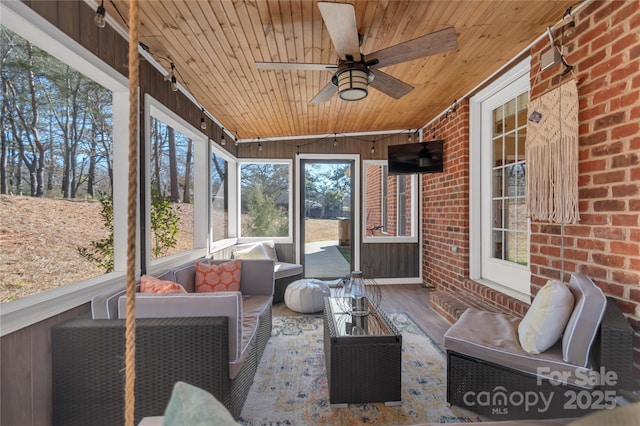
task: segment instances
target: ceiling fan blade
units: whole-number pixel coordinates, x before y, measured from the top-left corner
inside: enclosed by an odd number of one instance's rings
[[[366,56],[367,61],[378,59],[378,63],[374,66],[378,68],[384,67],[452,50],[457,48],[457,44],[456,31],[454,27],[449,27],[442,30],[431,33],[372,53]]]
[[[345,61],[348,55],[352,56],[354,61],[360,61],[361,57],[359,39],[354,5],[347,3],[318,2],[318,6],[334,46],[340,59]]]
[[[337,69],[337,64],[325,64],[303,63],[281,62],[255,62],[257,69],[268,70],[301,70],[322,71],[329,70],[329,71]]]
[[[337,86],[330,82],[315,96],[310,101],[311,104],[322,103],[328,101],[338,90]]]
[[[375,76],[374,80],[368,85],[396,99],[399,99],[413,90],[414,87],[380,70],[375,69],[371,69]]]

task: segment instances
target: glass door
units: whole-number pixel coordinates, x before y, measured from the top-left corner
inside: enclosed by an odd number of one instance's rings
[[[300,159],[300,166],[300,199],[300,245],[301,261],[304,266],[305,277],[325,280],[343,277],[351,273],[354,255],[353,242],[354,228],[352,222],[354,209],[352,173],[354,162],[349,160]]]

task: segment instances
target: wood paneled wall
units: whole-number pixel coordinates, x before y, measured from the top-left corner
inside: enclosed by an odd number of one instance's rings
[[[1,391],[0,418],[0,424],[10,426],[30,426],[52,425],[53,416],[52,395],[51,348],[50,329],[56,325],[74,317],[90,312],[90,303],[81,306],[52,317],[33,325],[2,337],[0,344],[0,387]]]
[[[362,136],[329,136],[315,139],[259,140],[238,144],[238,158],[258,158],[295,159],[297,154],[359,154],[361,161],[368,160],[387,160],[387,146],[409,143],[407,132],[399,132],[394,134]],[[380,278],[395,278],[416,277],[420,276],[420,243],[377,243],[373,244],[361,243],[361,268],[369,276]],[[357,182],[360,187],[361,199],[356,201],[362,205],[364,190],[361,182]],[[292,261],[295,257],[295,250],[291,253]],[[413,140],[417,142],[417,136],[412,134]],[[337,143],[334,147],[334,138]],[[261,143],[262,149],[258,148]]]

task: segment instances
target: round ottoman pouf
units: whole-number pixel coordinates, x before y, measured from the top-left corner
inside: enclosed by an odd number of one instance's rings
[[[302,279],[293,282],[286,287],[284,298],[285,305],[292,310],[301,313],[315,313],[323,310],[324,297],[329,297],[331,294],[329,286],[321,280],[313,279]]]

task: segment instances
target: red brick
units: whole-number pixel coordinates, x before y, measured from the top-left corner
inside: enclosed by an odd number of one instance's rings
[[[609,45],[616,41],[624,32],[624,30],[621,26],[616,28],[612,28],[607,31],[597,38],[591,43],[591,49],[594,51]]]
[[[632,215],[628,214],[626,215],[622,214],[612,215],[612,225],[615,226],[636,227],[639,226],[639,215]]]
[[[581,265],[578,271],[579,272],[589,276],[593,278],[605,278],[607,274],[607,269],[590,263],[590,264]]]
[[[576,247],[586,250],[595,251],[604,251],[606,244],[602,241],[591,239],[581,239],[577,240]]]
[[[611,127],[618,124],[622,124],[625,120],[625,112],[616,112],[618,113],[611,114],[607,116],[597,119],[594,124],[594,130],[601,130],[605,128]]]
[[[610,73],[614,70],[624,65],[625,63],[625,56],[616,52],[615,56],[607,57],[606,61],[601,62],[592,68],[590,71],[592,78],[596,78],[602,75],[605,75]],[[622,91],[626,85],[624,82],[611,87],[617,87]],[[593,103],[598,103],[595,99]],[[620,94],[619,90],[616,94]]]
[[[632,152],[630,153],[626,153],[622,155],[617,156],[612,159],[611,168],[619,168],[628,167],[640,164],[640,155],[636,152]]]
[[[577,43],[580,45],[590,45],[592,41],[598,38],[599,36],[607,31],[607,27],[606,23],[602,22],[595,25],[589,27],[584,31],[577,32],[580,34]]]
[[[617,25],[625,21],[631,16],[638,11],[638,7],[640,3],[636,1],[632,1],[630,2],[626,2],[627,6],[620,10],[615,13],[612,20],[612,25]]]
[[[631,243],[614,241],[610,243],[610,249],[611,253],[616,254],[630,256],[636,256],[640,255],[640,244],[636,243]]]
[[[615,127],[611,132],[611,139],[620,139],[624,138],[638,134],[639,127],[638,123],[630,123]]]
[[[613,43],[611,51],[611,55],[615,55],[635,45],[637,45],[638,41],[638,37],[636,32],[632,31],[625,36],[618,40]]]
[[[593,180],[594,184],[605,184],[619,182],[625,182],[625,173],[623,169],[618,171],[600,173],[593,176]]]
[[[580,219],[581,224],[586,225],[604,225],[608,224],[608,215],[602,214],[581,214]]]
[[[604,104],[593,105],[593,108],[585,109],[587,108],[581,108],[578,112],[578,119],[581,121],[588,120],[599,117],[605,114],[606,110],[606,105]]]
[[[607,131],[600,131],[598,132],[592,133],[585,136],[580,136],[579,139],[581,146],[598,144],[607,141]]]
[[[569,235],[576,236],[581,236],[583,237],[590,236],[590,228],[585,226],[582,226],[582,224],[578,225],[565,225],[565,233]]]
[[[600,285],[601,288],[605,294],[612,296],[622,297],[624,294],[625,286],[613,283],[605,283]]]
[[[612,193],[613,197],[630,197],[638,195],[640,193],[640,189],[639,184],[630,184],[626,185],[620,185],[612,187]]]
[[[540,249],[541,254],[549,256],[553,256],[558,257],[560,256],[560,249],[559,247],[547,246],[542,246]]]
[[[600,201],[595,201],[593,204],[593,209],[598,212],[617,212],[626,211],[627,203],[623,200],[602,200]]]
[[[584,262],[588,261],[589,256],[587,251],[570,249],[566,249],[565,248],[564,253],[566,259],[571,259],[571,260]]]
[[[593,229],[594,237],[599,238],[610,240],[625,240],[625,234],[623,230],[619,228],[602,227],[598,227]]]
[[[592,156],[607,156],[613,154],[618,154],[624,151],[624,146],[622,142],[615,142],[608,144],[595,147],[592,150]]]
[[[576,64],[578,69],[582,70],[586,70],[590,69],[595,65],[601,63],[607,56],[606,51],[603,49],[599,51],[589,55],[584,56],[582,60]],[[594,80],[600,76],[591,76],[591,79]]]
[[[617,82],[622,80],[626,81],[631,76],[638,72],[640,65],[638,61],[631,62],[623,67],[613,71],[610,76],[610,81]]]

